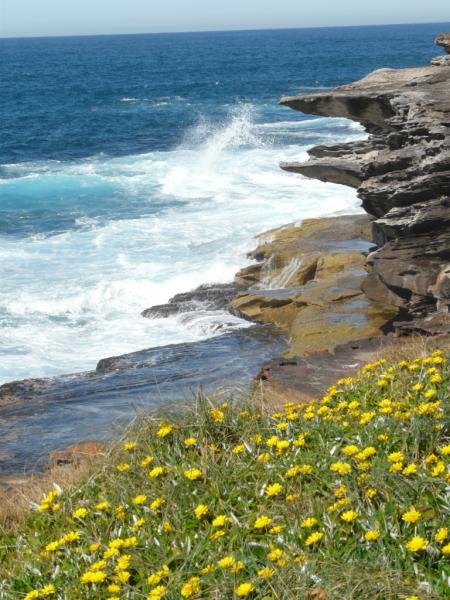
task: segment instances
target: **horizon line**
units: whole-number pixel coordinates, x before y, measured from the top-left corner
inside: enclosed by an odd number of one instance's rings
[[[21,35],[5,35],[0,33],[0,40],[9,39],[37,39],[60,38],[89,37],[135,36],[154,35],[204,34],[211,33],[222,33],[245,32],[301,30],[308,29],[327,29],[350,28],[373,27],[407,26],[410,25],[433,25],[450,24],[450,21],[427,21],[417,22],[383,23],[362,24],[350,25],[328,25],[277,27],[272,28],[268,27],[242,28],[237,27],[230,29],[210,29],[170,31],[136,32],[110,33],[51,34]]]

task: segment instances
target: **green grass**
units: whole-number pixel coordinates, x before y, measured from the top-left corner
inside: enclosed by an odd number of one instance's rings
[[[382,361],[366,366],[356,378],[341,381],[317,404],[290,404],[275,413],[233,401],[218,406],[201,397],[196,406],[168,420],[151,417],[132,426],[126,437],[81,485],[49,497],[31,514],[18,534],[4,534],[0,552],[2,578],[0,598],[119,599],[239,598],[270,599],[435,599],[449,596],[450,558],[450,491],[449,363],[438,351],[430,355],[390,366]]]

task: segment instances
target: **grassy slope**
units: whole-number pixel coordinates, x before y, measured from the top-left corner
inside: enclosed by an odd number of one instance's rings
[[[244,597],[263,599],[366,599],[443,598],[449,595],[450,560],[449,483],[450,444],[449,399],[450,364],[438,351],[431,355],[390,366],[382,362],[366,366],[354,380],[340,381],[318,404],[289,405],[273,415],[252,406],[213,406],[204,398],[193,410],[167,423],[151,418],[128,431],[128,438],[91,477],[75,489],[49,496],[30,516],[19,534],[4,534],[0,554],[4,580],[0,587],[0,598],[123,599],[233,598]]]

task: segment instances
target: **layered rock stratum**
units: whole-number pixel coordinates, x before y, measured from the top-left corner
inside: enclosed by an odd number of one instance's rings
[[[415,330],[430,333],[449,331],[450,279],[450,57],[442,54],[427,67],[377,70],[359,81],[330,90],[281,98],[281,104],[307,114],[349,118],[362,124],[369,135],[368,140],[311,148],[310,159],[303,163],[281,163],[283,169],[326,181],[355,187],[364,208],[372,220],[372,237],[378,248],[369,254],[366,263],[369,274],[362,283],[362,288],[368,298],[379,303],[396,307],[399,314],[396,325],[398,331]],[[450,34],[443,34],[436,39],[437,44],[450,52]]]

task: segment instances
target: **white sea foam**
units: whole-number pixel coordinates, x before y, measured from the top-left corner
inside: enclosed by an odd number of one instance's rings
[[[169,152],[156,152],[119,158],[95,157],[70,163],[50,162],[14,167],[17,178],[3,180],[4,186],[21,186],[21,194],[38,194],[50,189],[59,202],[76,192],[81,203],[107,205],[111,197],[118,197],[127,217],[77,216],[74,227],[56,235],[39,234],[21,239],[0,238],[0,318],[2,325],[0,348],[0,381],[92,369],[100,358],[164,344],[198,340],[222,333],[228,328],[249,326],[246,322],[222,312],[201,311],[165,319],[144,319],[139,314],[144,308],[165,302],[176,293],[192,289],[205,282],[227,282],[246,263],[245,252],[253,245],[252,236],[270,228],[309,217],[360,211],[355,191],[344,187],[315,181],[279,170],[280,160],[302,160],[310,143],[324,143],[331,137],[340,141],[361,138],[362,130],[346,120],[300,120],[254,125],[251,108],[244,106],[231,114],[228,121],[219,125],[202,122],[190,132],[179,147]],[[272,134],[284,130],[304,138],[303,143],[274,144]],[[314,142],[307,135],[312,127],[315,131]],[[34,179],[25,181],[21,177],[32,175]]]

